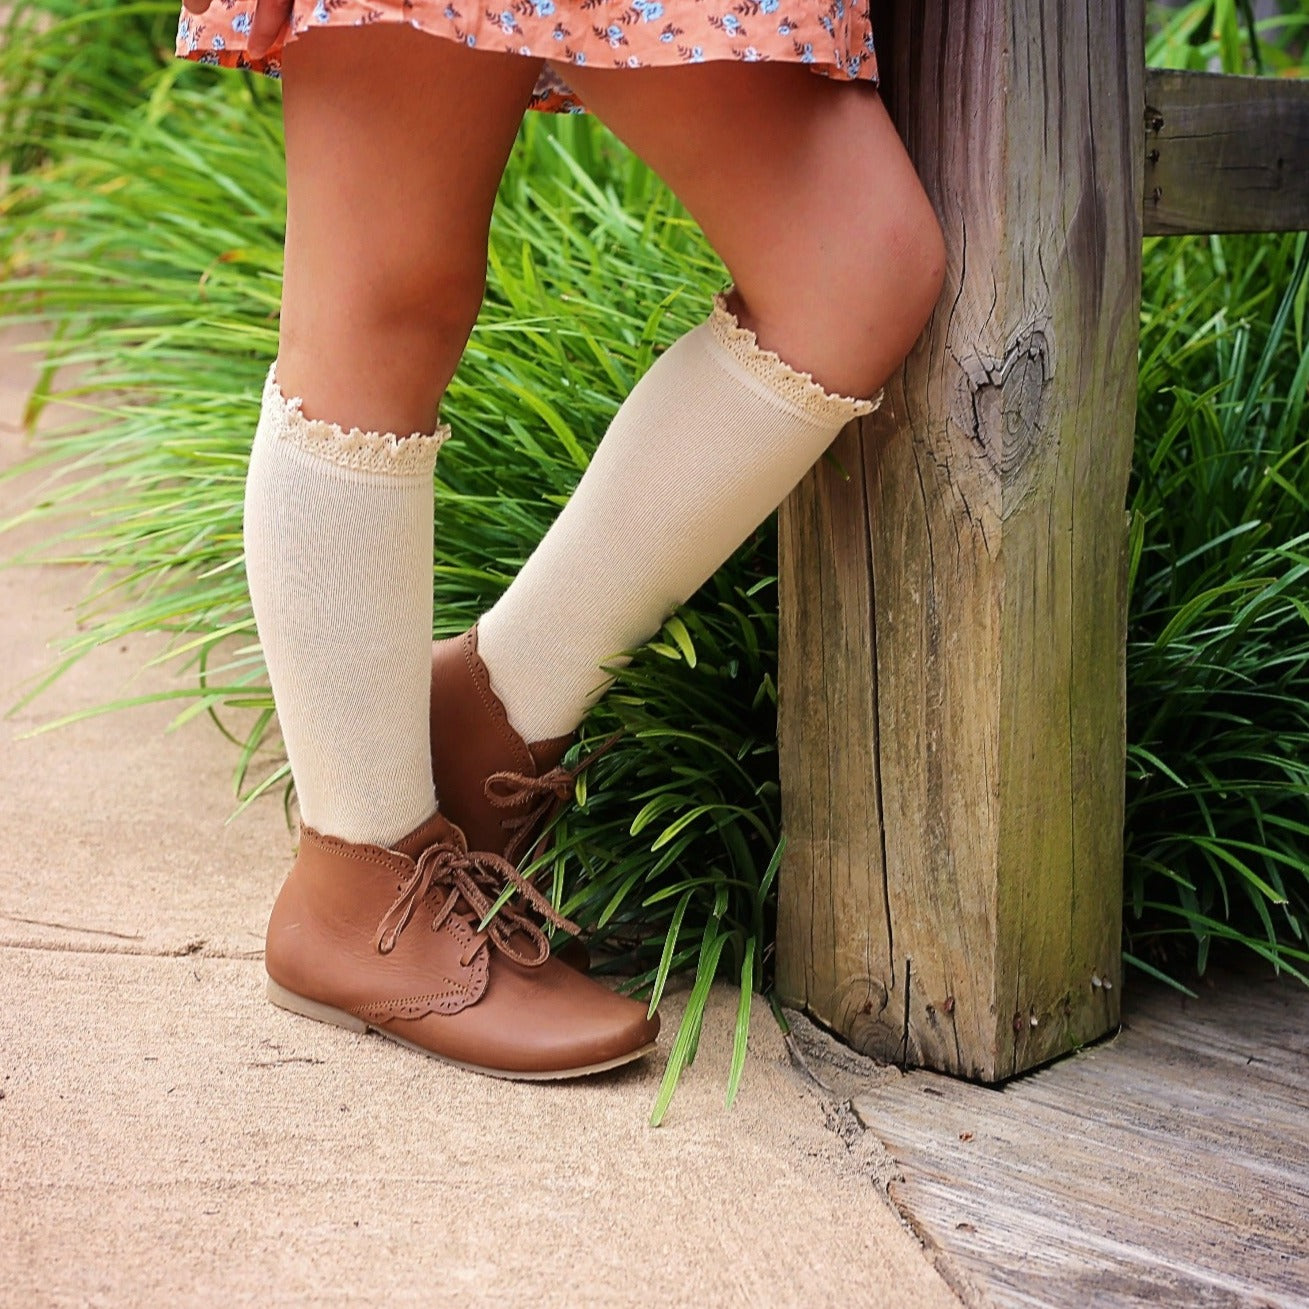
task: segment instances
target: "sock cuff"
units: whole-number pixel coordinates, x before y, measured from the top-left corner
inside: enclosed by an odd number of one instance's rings
[[[284,397],[276,378],[275,361],[269,368],[264,388],[261,427],[273,440],[283,441],[304,452],[350,470],[401,477],[432,474],[439,448],[450,435],[450,425],[440,423],[433,434],[416,432],[407,436],[351,428],[348,432],[335,423],[309,418],[303,414],[301,397]]]
[[[870,398],[855,398],[829,392],[807,372],[792,367],[775,352],[761,348],[754,331],[743,327],[727,305],[726,298],[733,288],[730,284],[725,290],[715,293],[708,323],[713,339],[734,362],[813,421],[841,426],[853,418],[873,413],[881,404],[885,391],[880,390]]]

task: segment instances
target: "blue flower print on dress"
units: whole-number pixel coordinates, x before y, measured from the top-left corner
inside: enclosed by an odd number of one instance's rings
[[[212,38],[211,47],[215,52],[221,52],[227,47],[224,38],[220,35],[216,35]]]
[[[533,0],[533,5],[534,13],[539,17],[547,17],[552,16],[555,12],[555,7],[554,0]]]
[[[252,25],[252,14],[246,10],[233,15],[232,24],[233,31],[246,36],[251,31]]]
[[[317,0],[312,13],[313,21],[324,25],[330,21],[330,15],[326,5],[325,0]]]
[[[663,4],[656,0],[633,0],[633,7],[641,16],[642,22],[649,22],[654,21],[662,17],[664,10]]]

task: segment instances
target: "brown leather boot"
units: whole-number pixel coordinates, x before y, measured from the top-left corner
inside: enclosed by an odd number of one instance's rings
[[[642,1006],[551,958],[547,940],[528,909],[556,925],[570,927],[539,892],[497,853],[470,851],[461,830],[438,813],[392,848],[343,842],[304,827],[297,860],[277,900],[268,927],[266,953],[269,998],[284,1009],[360,1032],[371,1029],[421,1052],[482,1073],[516,1079],[554,1079],[592,1073],[620,1066],[652,1052],[659,1025]],[[514,892],[483,930],[477,926],[508,885]]]
[[[477,629],[475,625],[462,635],[433,643],[430,727],[434,781],[441,810],[464,831],[472,848],[496,851],[512,863],[519,863],[558,811],[572,798],[577,776],[612,745],[614,737],[572,768],[561,768],[559,761],[576,738],[575,734],[528,744],[510,725],[505,707],[492,688],[488,670],[477,650]]]
[[[492,688],[488,670],[477,649],[476,624],[464,634],[433,643],[430,726],[434,783],[441,811],[465,833],[471,848],[492,850],[517,866],[529,850],[536,859],[547,848],[540,834],[573,797],[577,775],[615,744],[614,736],[577,764],[565,769],[559,762],[576,738],[574,734],[528,744],[510,725],[505,707]],[[584,971],[590,965],[584,945],[571,941],[559,951],[561,960]]]

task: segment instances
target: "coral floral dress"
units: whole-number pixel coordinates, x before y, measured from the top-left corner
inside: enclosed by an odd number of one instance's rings
[[[202,16],[181,12],[176,49],[180,57],[279,76],[283,43],[319,26],[355,26],[377,22],[399,22],[470,47],[547,59],[529,107],[547,111],[583,112],[584,106],[566,82],[569,64],[607,68],[665,66],[722,59],[798,62],[815,72],[845,81],[877,82],[877,65],[867,0],[297,0],[286,32],[265,58],[251,59],[244,52],[254,13],[254,0],[215,0]]]

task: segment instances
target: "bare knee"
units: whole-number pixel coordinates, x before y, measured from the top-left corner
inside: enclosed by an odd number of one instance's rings
[[[485,253],[479,253],[476,259],[453,261],[435,252],[414,257],[413,253],[364,262],[343,271],[343,298],[349,321],[342,326],[353,335],[365,335],[391,345],[405,343],[420,356],[424,367],[446,360],[454,367],[478,316],[485,290]]]
[[[779,253],[768,272],[755,271],[739,286],[733,305],[743,325],[755,331],[762,346],[776,351],[789,363],[808,372],[830,391],[853,396],[872,396],[903,362],[929,321],[940,296],[945,278],[946,248],[940,226],[925,199],[871,225],[858,242],[843,246],[839,260],[824,259],[805,238],[805,248]]]
[[[405,433],[433,428],[441,397],[457,366],[480,309],[485,288],[485,257],[451,260],[445,251],[416,251],[400,242],[386,250],[334,251],[320,263],[307,259],[296,265],[289,246],[279,346],[279,375],[286,389],[304,397],[306,413],[347,426]]]
[[[858,301],[851,309],[852,326],[888,338],[887,344],[897,350],[901,358],[908,354],[928,323],[942,294],[946,269],[946,247],[941,225],[925,197],[879,231],[877,242],[865,252],[866,277],[855,280],[851,288]],[[885,312],[892,302],[895,308],[893,315]]]

